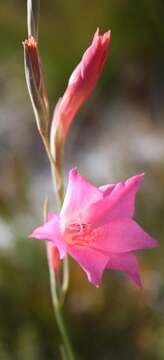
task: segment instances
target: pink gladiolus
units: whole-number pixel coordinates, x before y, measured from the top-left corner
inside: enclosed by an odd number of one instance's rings
[[[109,31],[102,35],[99,35],[99,28],[95,34],[91,45],[85,52],[80,62],[73,72],[69,80],[68,85],[65,92],[63,97],[59,101],[56,107],[53,119],[52,124],[51,137],[53,142],[56,135],[56,132],[59,126],[62,126],[62,133],[65,137],[73,119],[76,113],[92,92],[101,73],[106,60],[109,46],[110,36],[110,31]]]
[[[134,251],[146,248],[153,248],[158,246],[158,242],[149,235],[133,220],[135,204],[135,196],[144,178],[143,174],[131,177],[127,181],[116,184],[108,185],[98,188],[79,175],[76,169],[72,169],[69,175],[69,181],[63,206],[59,215],[54,214],[50,216],[48,222],[34,230],[31,236],[38,239],[48,240],[51,243],[56,246],[62,259],[68,254],[78,262],[82,268],[87,274],[89,281],[97,286],[100,284],[103,273],[105,269],[112,269],[124,272],[139,286],[141,285],[138,262]]]

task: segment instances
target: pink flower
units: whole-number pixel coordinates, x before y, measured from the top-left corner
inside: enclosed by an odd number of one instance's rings
[[[143,174],[132,177],[126,181],[116,184],[108,185],[97,188],[79,175],[76,169],[72,169],[69,175],[69,181],[63,206],[61,210],[60,215],[52,214],[48,222],[42,226],[35,229],[30,237],[47,240],[56,246],[60,254],[60,259],[62,259],[68,254],[76,260],[87,274],[89,281],[97,286],[100,284],[103,273],[105,269],[112,269],[124,272],[140,287],[141,283],[137,258],[134,252],[141,249],[148,248],[153,248],[158,246],[158,242],[145,232],[133,219],[135,203],[135,196],[144,178]]]
[[[102,71],[104,64],[106,60],[109,46],[110,35],[110,31],[109,31],[102,35],[99,35],[99,28],[95,34],[91,45],[85,52],[80,62],[73,72],[69,80],[68,85],[65,92],[63,97],[59,101],[56,107],[52,123],[51,137],[53,142],[57,132],[58,127],[62,126],[62,133],[65,137],[73,119],[78,110],[90,95],[93,90],[100,75]]]

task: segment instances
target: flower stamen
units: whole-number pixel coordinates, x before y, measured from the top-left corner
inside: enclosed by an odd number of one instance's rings
[[[65,237],[67,244],[72,246],[75,245],[82,246],[89,245],[91,238],[92,229],[91,224],[79,223],[73,223],[69,225],[68,225],[65,231]]]

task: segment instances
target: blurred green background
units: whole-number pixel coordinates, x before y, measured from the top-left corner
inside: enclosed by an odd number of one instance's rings
[[[160,249],[144,252],[139,256],[144,290],[139,290],[122,274],[109,272],[105,274],[101,288],[97,289],[90,285],[78,265],[71,261],[71,284],[66,303],[65,315],[73,343],[78,359],[125,360],[164,360],[164,220],[164,43],[164,0],[96,0],[92,1],[80,0],[41,0],[40,33],[39,42],[52,110],[57,100],[63,93],[70,74],[88,45],[97,27],[103,32],[111,28],[112,32],[110,52],[103,74],[92,97],[79,113],[71,129],[66,145],[64,170],[66,182],[68,169],[78,165],[79,171],[97,184],[107,183],[120,180],[142,171],[146,172],[145,182],[137,198],[136,220],[161,243]],[[0,1],[0,165],[0,308],[0,360],[46,360],[59,359],[58,347],[59,337],[54,321],[49,290],[48,274],[44,244],[26,238],[32,228],[41,223],[43,218],[42,207],[45,195],[51,197],[51,209],[55,209],[49,165],[36,129],[35,122],[26,88],[24,76],[22,42],[26,37],[26,0],[12,0]]]

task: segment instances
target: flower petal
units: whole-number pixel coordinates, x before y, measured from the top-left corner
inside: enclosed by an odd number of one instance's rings
[[[51,213],[50,216],[50,220],[41,226],[33,230],[32,234],[29,236],[40,240],[47,240],[53,242],[53,243],[58,249],[60,254],[60,258],[62,258],[65,256],[66,252],[66,244],[63,237],[61,233],[59,216],[56,215]]]
[[[81,213],[85,210],[86,206],[87,207],[94,202],[98,201],[103,198],[103,195],[101,191],[82,177],[77,171],[76,169],[72,169],[69,174],[69,180],[63,206],[60,215],[63,220],[67,223],[74,220],[79,218]]]
[[[113,190],[115,188],[116,184],[107,184],[109,185],[104,185],[99,187],[99,188],[103,193],[104,197],[109,196],[107,195],[111,195],[110,194]]]
[[[52,220],[54,217],[54,213],[52,212],[48,212],[48,221]],[[55,214],[55,216],[56,216],[56,215]]]
[[[68,249],[68,253],[73,257],[75,261],[77,261],[82,268],[87,274],[88,280],[93,284],[98,287],[100,284],[103,273],[106,266],[109,260],[109,256],[101,253],[101,252],[95,250],[88,247],[76,246],[70,246]]]
[[[127,273],[127,274],[137,286],[142,287],[142,285],[139,272],[139,266],[137,256],[131,252],[130,253],[116,254],[112,254],[110,255],[110,259],[108,263],[106,268]]]
[[[130,219],[121,219],[123,220],[118,220],[111,222],[93,230],[92,235],[92,244],[90,241],[90,246],[104,252],[121,253],[127,252],[140,249],[158,247],[158,242],[150,236],[134,221]]]
[[[133,217],[134,213],[135,205],[135,196],[144,177],[144,173],[130,178],[125,182],[121,182],[117,184],[111,191],[108,189],[105,191],[109,191],[109,196],[105,196],[103,200],[102,200],[89,206],[85,211],[84,218],[85,222],[91,223],[97,226],[102,225],[108,222],[116,219],[125,218],[129,218]]]

